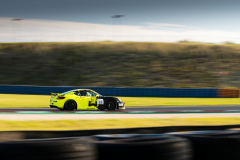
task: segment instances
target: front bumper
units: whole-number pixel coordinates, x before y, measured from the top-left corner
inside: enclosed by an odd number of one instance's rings
[[[118,109],[126,110],[125,109],[125,107],[124,102],[118,102]]]

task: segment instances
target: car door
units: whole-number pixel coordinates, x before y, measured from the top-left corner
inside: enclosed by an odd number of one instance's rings
[[[87,98],[86,93],[86,92],[78,91],[74,94],[77,95],[77,100],[76,98],[77,102],[78,105],[77,106],[77,109],[87,109],[88,108],[87,101],[88,96]]]
[[[97,104],[96,101],[97,103],[97,98],[95,93],[91,91],[87,91],[88,101],[88,109],[96,109],[97,108]]]
[[[85,90],[81,91],[79,91],[79,98],[78,102],[80,105],[81,106],[77,108],[79,109],[91,109],[91,106],[89,106],[89,102],[91,102],[91,94],[90,94]]]
[[[88,91],[88,92],[91,96],[90,106],[98,107],[97,106],[97,94],[91,91]]]

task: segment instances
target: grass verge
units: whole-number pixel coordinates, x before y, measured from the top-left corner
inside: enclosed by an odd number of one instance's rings
[[[185,106],[204,105],[239,105],[240,103],[240,99],[238,98],[170,98],[148,97],[119,97],[120,99],[126,103],[126,107],[131,107],[140,106],[144,107],[153,106]],[[7,94],[0,94],[0,108],[49,108],[50,94],[49,96],[45,95],[29,95]]]
[[[0,120],[0,131],[26,130],[75,130],[96,129],[101,129],[120,128],[143,127],[169,126],[190,125],[220,125],[239,124],[240,120],[238,117],[234,118],[228,117],[230,118],[181,118],[159,119],[120,119],[98,120],[67,120],[45,121],[10,121]]]

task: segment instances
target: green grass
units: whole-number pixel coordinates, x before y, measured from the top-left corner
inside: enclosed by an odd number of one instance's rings
[[[240,84],[238,67],[240,60],[240,45],[219,45],[195,43],[161,43],[139,42],[80,42],[78,43],[0,43],[0,84],[62,86],[81,86],[86,87],[90,86],[117,87],[164,87],[187,88],[218,88],[223,87],[240,88]],[[231,72],[231,75],[222,75],[218,72]]]
[[[171,118],[169,119],[119,119],[97,120],[67,120],[45,121],[41,121],[43,120],[35,121],[10,121],[0,120],[0,131],[25,130],[74,130],[95,129],[99,129],[120,128],[143,127],[167,126],[190,125],[222,125],[239,124],[240,120],[240,118]]]
[[[125,102],[126,107],[145,106],[185,106],[204,105],[239,105],[240,103],[240,98],[168,98],[146,97],[119,97],[121,100]],[[0,94],[0,108],[40,108],[38,107],[45,108],[49,108],[50,94],[49,96],[45,95],[28,95],[8,94]]]

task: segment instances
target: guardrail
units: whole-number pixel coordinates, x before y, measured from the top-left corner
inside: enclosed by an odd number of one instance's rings
[[[81,88],[85,88],[94,90],[99,93],[103,95],[110,96],[114,95],[115,96],[119,96],[140,97],[189,97],[210,98],[222,97],[230,98],[228,97],[236,98],[240,97],[240,90],[238,89],[220,89],[192,88],[141,88],[119,87],[83,87],[77,86],[73,87],[65,86],[33,86],[11,85],[0,85],[0,93],[19,94],[28,94],[49,95],[51,92],[56,93],[60,93],[71,90]]]

